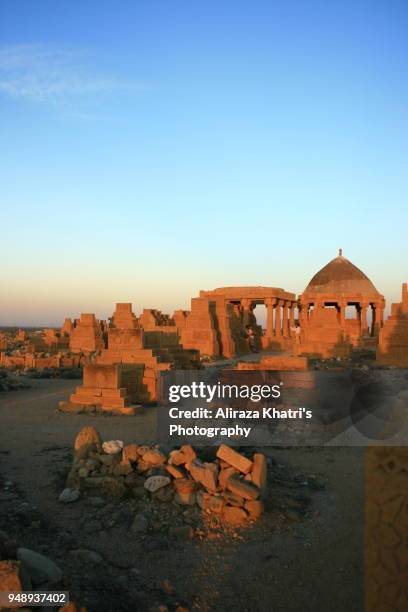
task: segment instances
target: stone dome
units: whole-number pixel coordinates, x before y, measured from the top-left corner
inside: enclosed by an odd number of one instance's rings
[[[332,260],[317,273],[313,277],[304,291],[304,294],[317,294],[315,293],[353,295],[357,294],[366,295],[380,295],[378,291],[368,277],[357,267],[342,255],[341,248],[338,256]]]

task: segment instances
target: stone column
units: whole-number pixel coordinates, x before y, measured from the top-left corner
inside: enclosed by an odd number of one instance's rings
[[[275,309],[275,336],[279,336],[280,337],[282,336],[281,321],[281,301],[277,299]]]
[[[362,336],[367,333],[367,306],[369,306],[365,303],[361,303],[360,306],[360,335]]]
[[[372,319],[371,326],[369,332],[370,336],[374,336],[376,332],[377,326],[377,312],[376,305],[372,304],[371,306],[372,312]]]
[[[283,312],[282,310],[283,316],[282,333],[283,337],[288,337],[288,305],[287,307],[288,302],[284,300],[283,305]]]
[[[252,304],[250,299],[241,299],[241,304],[243,311],[243,323],[244,327],[247,325],[251,324],[251,308]]]
[[[288,333],[289,337],[291,336],[293,332],[291,330],[294,326],[294,318],[295,302],[290,303],[289,314]]]
[[[383,326],[384,322],[384,309],[382,305],[381,304],[378,308],[378,320],[379,328],[380,330]]]
[[[339,319],[341,328],[344,332],[345,330],[345,313],[346,305],[344,301],[341,301],[339,304],[339,311],[340,315]]]
[[[274,330],[274,320],[273,315],[274,305],[274,301],[272,298],[268,298],[266,299],[265,300],[265,304],[267,311],[266,332],[266,336],[270,342],[273,340]]]

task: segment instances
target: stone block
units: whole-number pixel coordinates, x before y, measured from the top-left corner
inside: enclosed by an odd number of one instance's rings
[[[189,445],[184,445],[178,450],[172,451],[169,456],[169,460],[168,463],[176,466],[183,465],[187,463],[191,463],[197,456],[193,448]]]
[[[200,459],[196,459],[190,463],[186,463],[186,468],[190,473],[193,479],[203,485],[207,490],[215,492],[217,488],[218,476],[218,466],[213,463],[204,463],[199,460]]]
[[[237,476],[239,473],[236,469],[231,466],[227,464],[224,465],[228,466],[220,470],[218,477],[218,482],[219,486],[221,489],[225,489],[226,487],[227,480],[232,476]]]
[[[166,456],[158,449],[156,448],[152,448],[154,449],[149,449],[142,455],[142,459],[143,461],[152,465],[160,465],[164,464],[166,460]]]
[[[181,467],[170,464],[167,464],[165,467],[166,471],[172,476],[176,479],[182,478],[186,478],[187,474],[185,470]]]
[[[260,492],[258,488],[254,484],[238,478],[234,477],[230,477],[227,482],[227,489],[238,495],[246,499],[251,499],[253,500],[258,498]]]
[[[230,447],[224,444],[221,444],[217,451],[217,457],[221,459],[233,467],[237,469],[240,473],[246,474],[250,472],[252,468],[252,461],[251,461]]]
[[[222,517],[224,521],[232,526],[236,527],[243,526],[248,522],[248,516],[246,512],[243,508],[232,506],[224,505],[222,513]]]
[[[262,501],[260,500],[248,500],[244,502],[244,507],[247,512],[251,520],[256,520],[261,516],[264,511],[264,505]]]
[[[216,513],[217,514],[221,514],[225,503],[224,497],[217,495],[213,495],[207,492],[201,491],[197,491],[197,503],[202,510]]]
[[[260,489],[264,489],[266,485],[267,479],[267,460],[264,454],[259,453],[255,453],[253,457],[253,465],[251,473],[251,482],[255,485]]]
[[[86,364],[84,367],[84,387],[94,387],[106,389],[113,389],[117,390],[121,387],[120,382],[119,368],[118,365],[92,364]]]

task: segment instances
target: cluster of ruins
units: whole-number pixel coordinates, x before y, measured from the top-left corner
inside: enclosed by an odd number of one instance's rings
[[[250,352],[276,352],[280,357],[274,365],[286,362],[289,369],[292,357],[325,359],[332,358],[348,358],[355,348],[376,350],[378,364],[408,366],[408,301],[407,284],[403,285],[402,303],[392,305],[390,317],[384,321],[385,300],[367,276],[340,253],[318,272],[299,296],[275,287],[227,287],[200,292],[199,296],[191,299],[191,310],[177,310],[170,316],[153,309],[145,309],[137,318],[130,303],[119,303],[109,321],[98,320],[94,314],[83,314],[77,320],[65,319],[61,329],[48,329],[38,332],[20,331],[13,337],[5,333],[0,334],[0,366],[23,368],[68,367],[84,366],[84,381],[71,397],[71,404],[107,409],[109,405],[126,413],[133,402],[148,402],[156,399],[160,372],[169,369],[195,369],[210,361],[235,358]],[[266,324],[264,330],[257,320],[255,310],[259,304],[266,308]],[[274,364],[261,361],[256,367],[272,368]]]

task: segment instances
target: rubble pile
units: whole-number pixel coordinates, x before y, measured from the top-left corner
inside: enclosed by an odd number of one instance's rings
[[[74,445],[74,460],[66,482],[66,487],[59,499],[64,502],[76,501],[82,492],[98,492],[104,495],[116,497],[140,497],[140,493],[148,492],[151,497],[163,503],[171,503],[181,507],[198,506],[205,514],[218,516],[221,521],[232,526],[243,526],[259,518],[264,508],[262,498],[266,488],[267,474],[267,461],[265,455],[256,453],[250,458],[226,445],[220,445],[216,451],[216,458],[212,461],[201,460],[190,444],[166,454],[157,446],[133,444],[125,445],[117,439],[103,443],[97,430],[92,427],[85,427],[79,432]]]

